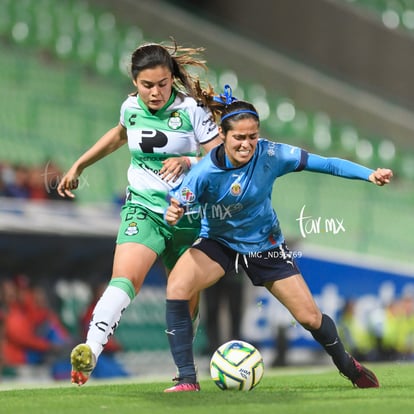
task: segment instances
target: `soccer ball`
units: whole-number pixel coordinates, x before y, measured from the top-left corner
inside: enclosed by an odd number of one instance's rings
[[[264,371],[264,366],[263,359],[260,353],[255,347],[248,343],[240,340],[232,340],[220,346],[213,355],[210,362],[210,371],[211,377],[217,386],[223,390],[234,390],[249,391],[259,384],[262,378]]]

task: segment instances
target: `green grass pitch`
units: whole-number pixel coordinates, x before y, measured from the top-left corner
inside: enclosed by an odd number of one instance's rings
[[[410,414],[414,412],[414,363],[367,364],[376,372],[381,384],[380,389],[355,389],[331,367],[300,368],[295,367],[267,369],[261,383],[253,390],[248,392],[230,391],[222,391],[207,377],[201,378],[201,393],[163,393],[163,389],[171,385],[168,381],[145,382],[141,379],[124,382],[103,383],[92,381],[82,387],[59,383],[52,386],[6,390],[6,384],[0,385],[0,412],[6,414],[64,414],[69,413],[162,414],[167,413],[216,414],[267,413],[299,414],[303,413],[322,414]]]

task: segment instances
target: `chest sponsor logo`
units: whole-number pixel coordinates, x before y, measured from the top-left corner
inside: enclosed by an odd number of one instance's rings
[[[135,148],[140,148],[142,152],[147,153],[152,153],[156,152],[154,148],[164,148],[168,143],[168,137],[162,132],[157,130],[151,129],[145,130],[134,130],[128,131],[128,135],[130,143],[130,147]]]

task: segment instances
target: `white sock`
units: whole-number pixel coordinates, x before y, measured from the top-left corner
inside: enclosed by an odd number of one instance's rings
[[[123,312],[129,305],[131,302],[129,295],[123,290],[118,287],[109,285],[106,289],[97,303],[94,310],[91,322],[90,323],[86,343],[91,349],[97,360],[103,350],[104,346],[108,341],[110,337],[114,332],[117,327]]]

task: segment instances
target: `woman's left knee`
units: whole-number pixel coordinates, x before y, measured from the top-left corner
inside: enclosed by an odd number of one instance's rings
[[[169,299],[184,299],[184,296],[187,296],[188,284],[184,283],[183,282],[182,278],[176,276],[174,272],[171,272],[168,278],[167,283],[166,292],[168,300]]]

